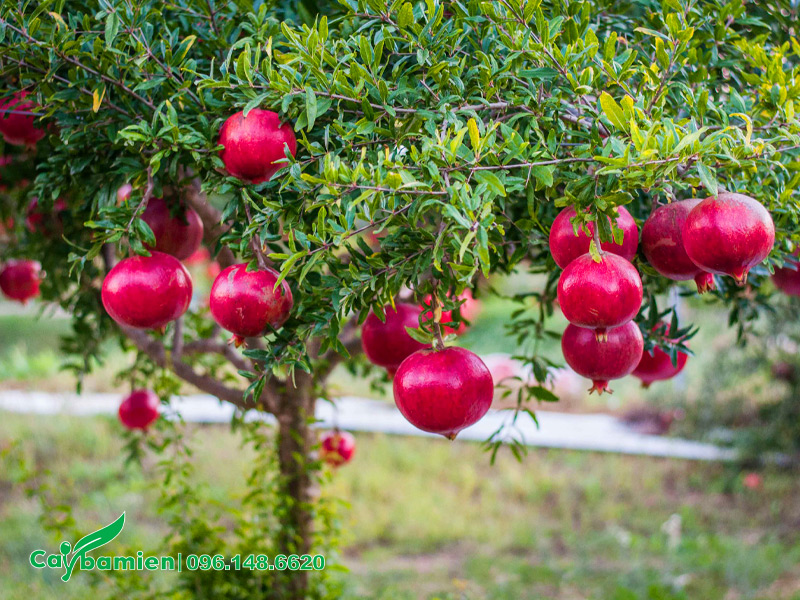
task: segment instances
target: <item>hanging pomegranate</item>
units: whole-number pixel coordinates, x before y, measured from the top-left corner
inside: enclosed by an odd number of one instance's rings
[[[697,266],[708,272],[733,276],[738,285],[744,285],[750,269],[764,260],[772,249],[775,239],[774,223],[767,209],[754,199],[742,194],[726,192],[706,199],[696,205],[689,214],[683,227],[684,246],[689,257]]]
[[[41,266],[39,262],[25,259],[7,261],[0,272],[0,290],[9,298],[24,304],[30,299],[38,296],[40,292]]]
[[[354,455],[355,449],[355,438],[348,432],[336,430],[323,433],[320,442],[320,459],[334,467],[340,466],[350,461]]]
[[[713,275],[699,268],[689,257],[684,247],[683,236],[683,226],[691,210],[703,200],[697,199],[691,199],[670,203],[656,208],[644,223],[642,230],[642,248],[645,256],[652,267],[663,276],[676,281],[695,280],[699,294],[714,289]]]
[[[25,98],[29,96],[28,92],[21,91],[8,98],[0,100],[0,132],[8,144],[23,146],[33,146],[44,137],[45,132],[35,126],[36,115],[32,114],[40,108],[33,102]]]
[[[549,236],[549,248],[557,265],[563,269],[576,258],[589,252],[590,245],[594,231],[594,223],[586,223],[589,234],[580,229],[575,233],[571,220],[577,215],[574,206],[570,206],[563,209],[556,217],[551,228]],[[602,242],[601,247],[604,251],[618,255],[630,261],[635,257],[637,251],[639,234],[637,226],[632,216],[624,207],[617,207],[616,225],[623,231],[623,240],[621,245],[613,242]],[[610,224],[612,219],[608,218]]]
[[[287,123],[281,124],[280,116],[273,111],[258,109],[251,109],[246,118],[242,112],[238,112],[227,119],[220,130],[219,142],[223,147],[220,156],[228,172],[233,176],[248,182],[256,184],[268,181],[279,170],[285,166],[285,162],[277,162],[285,158],[285,146],[294,157],[296,153],[296,138],[291,126]]]
[[[592,380],[593,385],[588,391],[597,393],[610,392],[608,385],[610,380],[622,378],[632,373],[641,360],[644,344],[641,332],[636,322],[630,321],[623,325],[607,331],[607,338],[603,343],[597,340],[594,331],[571,324],[567,326],[562,338],[562,353],[568,365],[577,373]]]
[[[410,304],[397,302],[394,309],[389,305],[384,306],[385,322],[381,320],[372,310],[362,326],[362,346],[366,356],[373,364],[386,368],[391,377],[406,357],[420,349],[426,348],[426,345],[413,339],[407,332],[406,328],[418,328],[422,307]]]
[[[123,400],[118,409],[118,414],[120,422],[127,428],[132,430],[136,429],[145,430],[154,422],[158,419],[160,402],[159,398],[152,390],[144,389],[134,391]]]
[[[151,198],[141,216],[154,233],[156,240],[155,247],[149,249],[169,254],[181,260],[187,259],[199,248],[203,237],[203,224],[197,212],[189,207],[178,206],[175,211],[161,198]]]

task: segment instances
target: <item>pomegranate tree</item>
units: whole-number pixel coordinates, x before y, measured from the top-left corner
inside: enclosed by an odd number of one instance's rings
[[[275,173],[285,166],[285,162],[278,162],[285,158],[285,147],[293,157],[296,153],[296,139],[291,126],[287,123],[281,123],[280,115],[272,111],[259,109],[251,109],[246,117],[243,112],[239,112],[228,118],[220,129],[219,142],[223,147],[220,156],[228,173],[245,181],[256,184],[270,180]]]
[[[0,271],[0,290],[9,298],[24,304],[29,300],[40,294],[41,266],[39,262],[25,259],[7,261]]]
[[[34,114],[39,108],[35,103],[28,99],[29,95],[27,91],[21,91],[8,98],[0,100],[0,132],[7,143],[20,146],[33,146],[44,137],[45,132],[34,124],[37,118]]]
[[[763,261],[774,247],[775,231],[771,216],[764,206],[752,198],[743,194],[726,192],[706,199],[696,205],[687,217],[682,230],[685,250],[691,260],[699,267],[709,272],[733,276],[738,285],[744,285],[750,269]]]
[[[327,432],[322,435],[320,441],[320,448],[319,455],[321,460],[334,467],[338,467],[350,461],[355,451],[355,438],[348,432],[342,431],[336,430]]]
[[[461,430],[474,424],[486,414],[492,404],[494,385],[490,371],[478,356],[466,349],[455,347],[448,347],[440,350],[428,349],[419,350],[406,358],[396,372],[393,385],[395,403],[402,414],[410,423],[421,430],[442,435],[453,441]]]
[[[159,418],[159,412],[160,400],[156,393],[148,389],[140,389],[134,391],[123,400],[119,407],[118,412],[119,420],[126,428],[134,430],[136,429],[145,430]]]
[[[564,358],[568,365],[577,373],[592,380],[592,386],[588,392],[596,392],[600,395],[605,392],[611,392],[608,388],[609,381],[622,378],[632,373],[641,360],[644,346],[643,336],[636,322],[629,321],[623,325],[607,331],[607,339],[602,342],[598,341],[593,330],[577,326],[572,324],[568,325],[562,337],[561,347]]]
[[[588,231],[588,235],[581,227],[576,234],[571,220],[577,215],[574,207],[570,206],[563,209],[555,219],[549,233],[549,249],[557,265],[563,269],[578,257],[589,252],[591,240],[594,234],[594,223],[589,222],[585,226]],[[622,230],[623,238],[621,245],[612,241],[601,243],[601,250],[618,255],[630,261],[636,256],[639,239],[639,231],[634,219],[624,207],[617,207],[616,225]],[[607,217],[609,224],[611,219]]]
[[[270,328],[277,329],[287,320],[293,305],[292,291],[284,279],[276,291],[275,286],[280,275],[271,268],[248,271],[246,264],[237,264],[224,269],[215,279],[211,289],[209,305],[213,318],[219,325],[233,334],[232,340],[237,346],[242,345],[247,337],[261,336]]]
[[[689,257],[684,246],[683,235],[683,227],[689,214],[702,200],[698,199],[689,199],[660,206],[652,212],[642,227],[642,250],[649,263],[657,272],[671,280],[682,281],[693,279],[696,283],[698,292],[702,294],[714,288],[713,275],[700,268]]]
[[[631,320],[638,312],[642,304],[643,290],[641,279],[635,267],[625,259],[612,253],[603,253],[598,262],[589,254],[585,254],[571,262],[563,272],[559,280],[557,291],[559,305],[565,317],[570,323],[595,330],[598,340],[602,340],[609,329],[619,326]]]
[[[373,364],[386,368],[390,376],[394,376],[396,371],[402,362],[411,354],[427,346],[413,338],[407,333],[407,328],[415,329],[419,327],[422,310],[420,306],[401,302],[397,302],[394,309],[388,305],[384,307],[385,321],[381,320],[374,312],[370,312],[362,327],[361,336],[363,350],[366,356]]]
[[[156,240],[155,246],[150,249],[172,255],[181,260],[188,259],[199,247],[203,238],[203,223],[195,210],[181,205],[171,206],[162,198],[151,198],[141,217],[152,230]]]
[[[159,329],[183,315],[189,307],[192,294],[192,280],[186,268],[173,256],[159,252],[152,252],[152,256],[134,256],[121,261],[109,271],[102,284],[102,302],[107,312],[116,322],[133,328],[150,329]]]

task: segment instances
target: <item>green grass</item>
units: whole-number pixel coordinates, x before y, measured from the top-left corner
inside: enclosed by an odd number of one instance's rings
[[[503,452],[493,467],[478,444],[359,434],[355,460],[334,474],[322,493],[347,501],[340,515],[343,525],[344,563],[351,571],[339,575],[349,598],[556,599],[626,600],[630,599],[793,600],[800,598],[800,481],[793,475],[767,471],[762,491],[747,490],[720,465],[562,451],[535,450],[520,464]],[[0,449],[17,440],[25,454],[52,472],[39,480],[59,482],[59,491],[74,508],[78,525],[84,530],[128,510],[124,545],[153,545],[164,527],[152,510],[154,458],[146,458],[143,469],[123,467],[119,426],[110,419],[48,418],[3,414],[0,423]],[[92,596],[81,573],[67,585],[27,565],[30,550],[57,544],[40,528],[38,504],[13,485],[16,466],[8,456],[0,462],[0,598],[56,598],[68,600]],[[238,438],[222,426],[191,428],[198,479],[208,486],[211,498],[230,499],[240,494],[251,453],[240,450]],[[680,535],[673,547],[662,527],[674,514],[680,517]]]

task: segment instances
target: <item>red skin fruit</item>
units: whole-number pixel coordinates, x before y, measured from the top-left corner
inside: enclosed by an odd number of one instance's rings
[[[244,338],[262,336],[270,326],[277,329],[288,319],[293,303],[292,293],[287,281],[282,281],[278,290],[273,289],[280,274],[271,268],[248,272],[245,264],[237,264],[226,268],[217,276],[211,288],[209,304],[213,318],[220,326],[234,334],[232,340],[238,346],[244,342]]]
[[[563,209],[553,222],[549,237],[549,247],[555,261],[560,268],[565,268],[574,260],[580,256],[589,252],[590,245],[594,231],[594,223],[587,224],[590,235],[586,234],[581,227],[576,235],[571,221],[576,215],[575,208],[571,206]],[[612,242],[601,242],[601,248],[605,251],[621,256],[630,261],[636,256],[639,234],[636,223],[628,211],[623,207],[618,207],[618,214],[616,223],[623,232],[623,242],[620,246]]]
[[[699,294],[714,289],[713,275],[699,268],[689,257],[684,247],[682,229],[691,210],[700,203],[702,199],[689,199],[660,206],[653,211],[642,227],[642,249],[650,265],[663,276],[671,280],[680,281],[695,279]]]
[[[459,310],[461,317],[467,321],[471,321],[480,311],[480,302],[473,298],[471,290],[467,289],[456,298],[462,301]],[[446,334],[454,334],[459,335],[467,330],[468,326],[465,321],[461,321],[457,327],[445,326],[443,328]],[[426,296],[422,304],[422,308],[425,312],[423,318],[429,320],[433,319],[433,313],[431,309],[431,296]],[[453,310],[442,311],[441,323],[446,323],[453,322]]]
[[[121,423],[127,428],[132,430],[137,429],[145,430],[154,422],[158,419],[159,413],[160,399],[152,390],[142,389],[134,391],[122,401],[119,407],[118,414]]]
[[[4,111],[36,112],[39,107],[35,103],[24,100],[28,96],[27,92],[18,92],[11,97],[0,101],[0,132],[8,144],[23,146],[33,146],[44,137],[45,132],[33,125],[37,117],[32,115],[16,114],[11,114]]]
[[[151,227],[156,239],[156,245],[152,248],[148,246],[148,249],[170,254],[181,260],[189,258],[200,246],[203,236],[203,224],[197,212],[191,208],[187,207],[180,209],[173,215],[166,201],[160,198],[152,198],[148,203],[141,217]]]
[[[642,387],[647,388],[654,382],[671,379],[683,370],[688,359],[688,355],[682,352],[678,352],[677,357],[677,366],[673,366],[672,362],[668,354],[660,348],[656,347],[649,351],[642,352],[642,358],[632,374],[642,381]]]
[[[38,198],[33,198],[29,204],[26,211],[25,225],[29,231],[41,233],[52,233],[61,229],[62,225],[62,220],[61,215],[68,210],[68,206],[65,200],[58,198],[53,204],[52,209],[45,211],[39,209],[39,205]]]
[[[281,125],[280,116],[271,110],[252,109],[246,118],[241,111],[228,118],[220,129],[219,143],[224,146],[220,156],[229,174],[245,181],[256,184],[268,181],[280,169],[286,166],[285,162],[275,163],[285,158],[284,146],[287,145],[292,156],[296,155],[296,138],[289,123]]]
[[[627,260],[611,253],[603,253],[600,262],[595,262],[590,254],[586,254],[572,261],[563,272],[559,280],[557,291],[559,305],[566,319],[575,325],[596,330],[599,341],[603,339],[607,329],[619,326],[631,320],[639,311],[643,297],[643,289],[641,279],[635,267]]]
[[[328,431],[321,437],[319,455],[321,460],[334,467],[338,467],[350,461],[355,451],[355,439],[350,433],[341,431]]]
[[[461,430],[479,421],[490,408],[493,397],[494,385],[490,371],[479,357],[468,350],[457,347],[448,347],[442,350],[426,349],[417,351],[404,360],[396,373],[393,384],[394,399],[399,410],[410,423],[421,430],[442,435],[453,441]]]
[[[722,193],[715,197],[707,198],[694,207],[688,216],[682,230],[685,250],[692,261],[701,268],[711,273],[731,275],[741,287],[745,283],[750,269],[764,260],[773,248],[775,239],[774,223],[767,209],[757,201],[745,195],[734,193]]]
[[[644,345],[643,337],[636,322],[631,321],[608,331],[606,341],[598,342],[593,330],[569,324],[562,337],[562,352],[567,363],[576,373],[592,380],[593,385],[588,392],[597,392],[600,396],[604,392],[612,393],[608,388],[609,381],[627,376],[636,368],[642,357]]]
[[[24,304],[30,299],[39,295],[40,291],[41,269],[40,263],[31,260],[23,259],[21,260],[12,260],[7,262],[0,273],[0,290],[9,298]]]
[[[190,275],[183,265],[173,256],[158,252],[152,252],[152,257],[136,256],[122,260],[106,275],[102,288],[102,300],[107,313],[118,323],[139,329],[159,329],[184,314],[189,306],[192,294],[192,283]]]
[[[796,297],[800,297],[800,271],[797,270],[800,268],[800,262],[790,259],[785,262],[786,267],[780,268],[776,268],[772,278],[774,285],[780,290],[787,295]],[[796,257],[799,252],[795,252]]]
[[[415,340],[407,333],[406,328],[418,328],[420,315],[423,309],[419,306],[405,303],[396,303],[396,310],[392,309],[390,305],[384,306],[385,322],[381,321],[375,313],[371,311],[362,327],[362,346],[367,357],[373,364],[386,368],[391,375],[408,356],[417,351],[428,347]]]

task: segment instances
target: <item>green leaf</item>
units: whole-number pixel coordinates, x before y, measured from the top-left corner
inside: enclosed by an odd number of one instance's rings
[[[600,96],[599,100],[603,112],[608,118],[611,123],[620,130],[625,131],[626,129],[623,111],[619,105],[607,92],[603,91]]]
[[[698,161],[697,164],[698,173],[702,183],[711,196],[718,196],[718,183],[716,177],[716,173],[714,169],[703,164],[702,162]]]
[[[488,188],[492,190],[499,195],[505,197],[506,193],[505,188],[499,178],[492,172],[484,170],[485,171],[477,171],[475,177],[479,181],[486,184]]]
[[[317,101],[315,93],[310,86],[306,86],[305,90],[306,92],[306,101],[307,127],[307,131],[312,131],[317,114]]]
[[[398,14],[398,25],[401,29],[405,29],[410,25],[415,22],[413,11],[413,6],[410,2],[405,2],[401,8]]]
[[[104,31],[106,47],[108,48],[112,47],[114,41],[118,33],[120,24],[120,20],[117,12],[111,12],[106,19],[105,26],[105,33]]]

